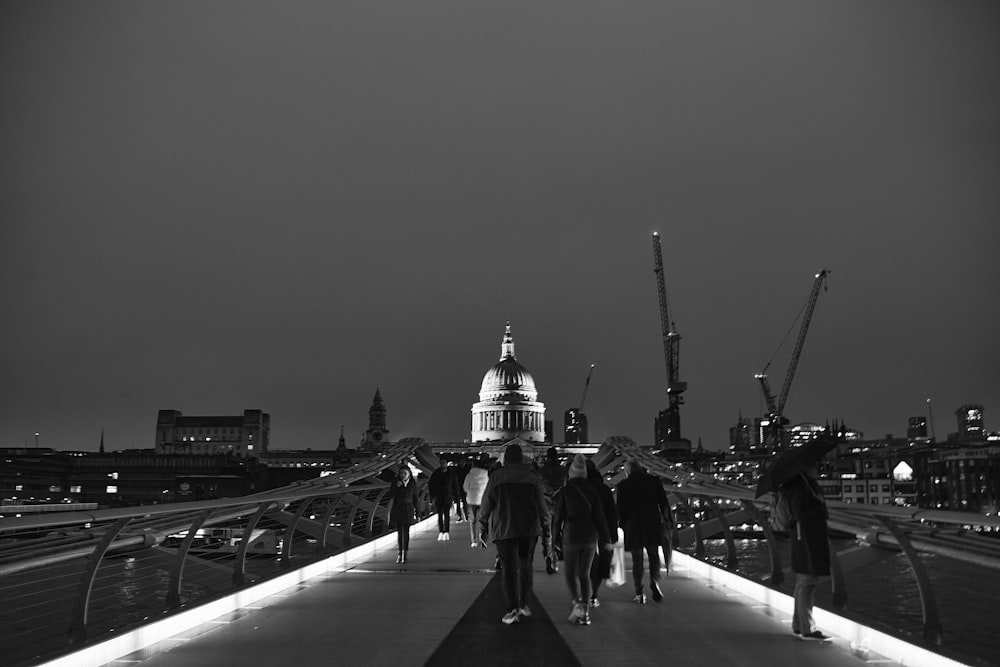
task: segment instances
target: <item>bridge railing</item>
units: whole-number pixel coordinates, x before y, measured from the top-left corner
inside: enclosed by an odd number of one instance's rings
[[[902,554],[917,594],[922,627],[918,640],[935,647],[945,642],[938,592],[926,563],[941,557],[963,566],[991,573],[1000,572],[1000,540],[972,529],[1000,530],[1000,516],[904,507],[851,504],[828,500],[828,525],[834,535],[845,537],[832,544],[831,601],[835,610],[848,615],[849,583],[855,573],[882,560]],[[779,590],[791,591],[786,583],[788,544],[787,535],[772,532],[767,517],[771,493],[755,499],[755,490],[685,469],[620,436],[606,441],[593,458],[614,486],[624,475],[624,463],[631,458],[639,461],[647,471],[661,478],[675,508],[674,546],[702,559],[707,557],[706,540],[723,539],[726,553],[717,564],[732,571],[741,570],[736,539],[752,532],[766,540],[770,570],[751,575]],[[979,604],[985,610],[993,603],[973,600],[977,590],[962,593],[969,604]]]
[[[433,455],[418,441],[407,441],[366,462],[331,475],[244,497],[149,506],[0,517],[0,639],[3,665],[30,664],[44,658],[59,655],[122,631],[211,600],[309,563],[338,553],[388,532],[388,480],[402,464],[427,472],[434,466]],[[427,513],[426,481],[418,480],[423,515]]]

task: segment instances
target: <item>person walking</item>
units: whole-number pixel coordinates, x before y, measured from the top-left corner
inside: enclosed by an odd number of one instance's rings
[[[489,475],[486,468],[489,464],[489,457],[484,453],[474,462],[473,466],[466,475],[463,484],[470,515],[469,521],[471,544],[473,548],[480,546],[477,533],[480,508],[485,490],[489,480]]]
[[[567,469],[560,462],[558,458],[558,450],[554,447],[550,447],[539,469],[542,486],[543,496],[546,502],[546,508],[551,518],[555,495],[565,484],[567,480]],[[543,523],[543,549],[546,565],[546,573],[551,574],[558,572],[558,559],[554,552],[553,545],[551,521]]]
[[[467,498],[467,494],[464,488],[464,481],[471,467],[468,462],[463,462],[454,468],[456,496],[455,501],[455,510],[458,524],[464,521],[469,521],[469,511]]]
[[[828,641],[829,637],[815,627],[812,614],[815,590],[821,579],[830,575],[830,556],[827,529],[827,509],[822,491],[817,482],[819,473],[817,464],[813,464],[803,472],[785,482],[781,489],[788,494],[794,524],[789,532],[791,540],[791,569],[796,575],[793,592],[794,606],[792,630],[795,635],[807,640]]]
[[[597,490],[605,516],[606,524],[608,528],[610,541],[598,544],[597,552],[592,564],[590,573],[591,589],[590,607],[599,607],[598,593],[602,582],[610,577],[610,572],[614,546],[618,541],[618,515],[613,493],[596,467],[592,459],[588,458],[586,462],[587,466],[587,481]]]
[[[398,550],[396,563],[406,563],[408,558],[410,527],[415,520],[419,501],[417,486],[408,467],[404,466],[400,470],[396,479],[392,483],[388,492],[389,500],[389,526],[396,529]]]
[[[556,545],[561,545],[564,563],[564,576],[573,600],[573,607],[568,620],[581,625],[589,625],[592,600],[591,569],[598,544],[610,545],[609,531],[598,491],[587,479],[587,460],[582,454],[576,454],[568,471],[568,479],[563,489],[556,494],[552,520],[553,538]]]
[[[446,541],[450,539],[450,517],[451,509],[455,496],[455,477],[445,462],[441,461],[439,467],[431,475],[428,482],[428,492],[437,514],[439,532],[438,541]]]
[[[501,619],[504,624],[512,624],[533,614],[527,604],[533,588],[533,556],[543,524],[548,518],[539,478],[532,466],[524,462],[521,447],[514,442],[506,447],[502,466],[490,476],[480,508],[479,522],[481,538],[484,548],[488,539],[492,539],[496,547],[501,568],[504,595],[507,611]]]
[[[631,553],[635,595],[633,601],[643,605],[647,600],[643,592],[644,567],[643,554],[644,550],[649,560],[650,588],[654,602],[662,601],[662,593],[659,587],[660,571],[659,548],[664,540],[663,515],[670,511],[667,498],[661,481],[644,470],[638,461],[632,460],[627,463],[628,477],[619,484],[617,490],[617,506],[620,524],[624,531],[624,549]]]

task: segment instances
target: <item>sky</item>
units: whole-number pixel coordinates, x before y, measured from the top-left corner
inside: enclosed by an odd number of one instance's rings
[[[666,406],[666,376],[651,233],[661,236],[666,290],[680,345],[680,379],[687,382],[680,433],[709,450],[727,449],[730,425],[764,413],[756,374],[765,367],[779,392],[815,273],[828,269],[784,411],[792,423],[840,420],[870,438],[905,434],[908,417],[932,414],[938,439],[956,430],[955,410],[964,403],[982,404],[987,430],[1000,430],[1000,352],[997,345],[1000,277],[1000,8],[992,0],[943,2],[537,1],[351,1],[88,2],[7,0],[0,7],[0,445],[75,450],[119,449],[152,447],[158,409],[213,416],[260,408],[272,416],[272,449],[319,449],[360,442],[376,387],[385,399],[390,436],[458,443],[470,437],[470,411],[485,373],[499,359],[505,324],[560,436],[563,411],[580,403],[589,366],[596,364],[584,404],[592,442],[623,435],[649,445],[657,412]]]

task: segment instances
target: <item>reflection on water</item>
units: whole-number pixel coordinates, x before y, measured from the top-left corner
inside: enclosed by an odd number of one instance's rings
[[[996,665],[998,649],[995,627],[995,592],[1000,589],[1000,572],[931,554],[920,554],[921,560],[932,582],[943,631],[943,647],[978,659],[977,664]],[[832,604],[832,591],[829,580],[817,590],[817,605],[850,616],[867,625],[891,633],[904,635],[908,640],[918,644],[922,642],[923,619],[920,595],[906,559],[902,553],[894,553],[883,560],[845,573],[848,600],[846,610],[836,610]],[[770,572],[769,555],[766,540],[736,540],[739,574],[760,581],[768,577]],[[725,540],[705,540],[706,560],[723,568],[726,560]],[[782,564],[790,563],[787,542],[779,541]],[[838,552],[855,545],[853,540],[836,540],[834,545]],[[789,593],[792,581],[786,581]]]

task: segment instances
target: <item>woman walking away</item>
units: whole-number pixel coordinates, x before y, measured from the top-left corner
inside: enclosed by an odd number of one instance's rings
[[[576,454],[568,471],[568,482],[556,495],[552,528],[555,544],[562,546],[566,582],[573,599],[573,608],[568,620],[581,625],[589,625],[592,592],[590,574],[592,564],[598,544],[610,544],[609,530],[598,491],[587,481],[587,471],[586,458],[581,454]]]
[[[598,592],[602,581],[609,578],[614,545],[618,540],[617,530],[618,522],[618,516],[613,494],[591,458],[587,460],[587,481],[597,490],[610,534],[610,543],[600,543],[590,571],[591,591],[591,607],[599,607]]]
[[[477,532],[478,526],[479,511],[485,489],[489,480],[489,476],[486,467],[489,463],[488,455],[483,454],[476,461],[465,477],[463,484],[463,489],[466,495],[467,503],[470,514],[470,519],[469,523],[472,548],[480,546]]]
[[[403,466],[399,472],[389,491],[390,506],[389,511],[389,526],[397,529],[397,535],[398,553],[396,563],[407,563],[410,527],[415,519],[418,502],[418,495],[417,486],[408,467]]]

